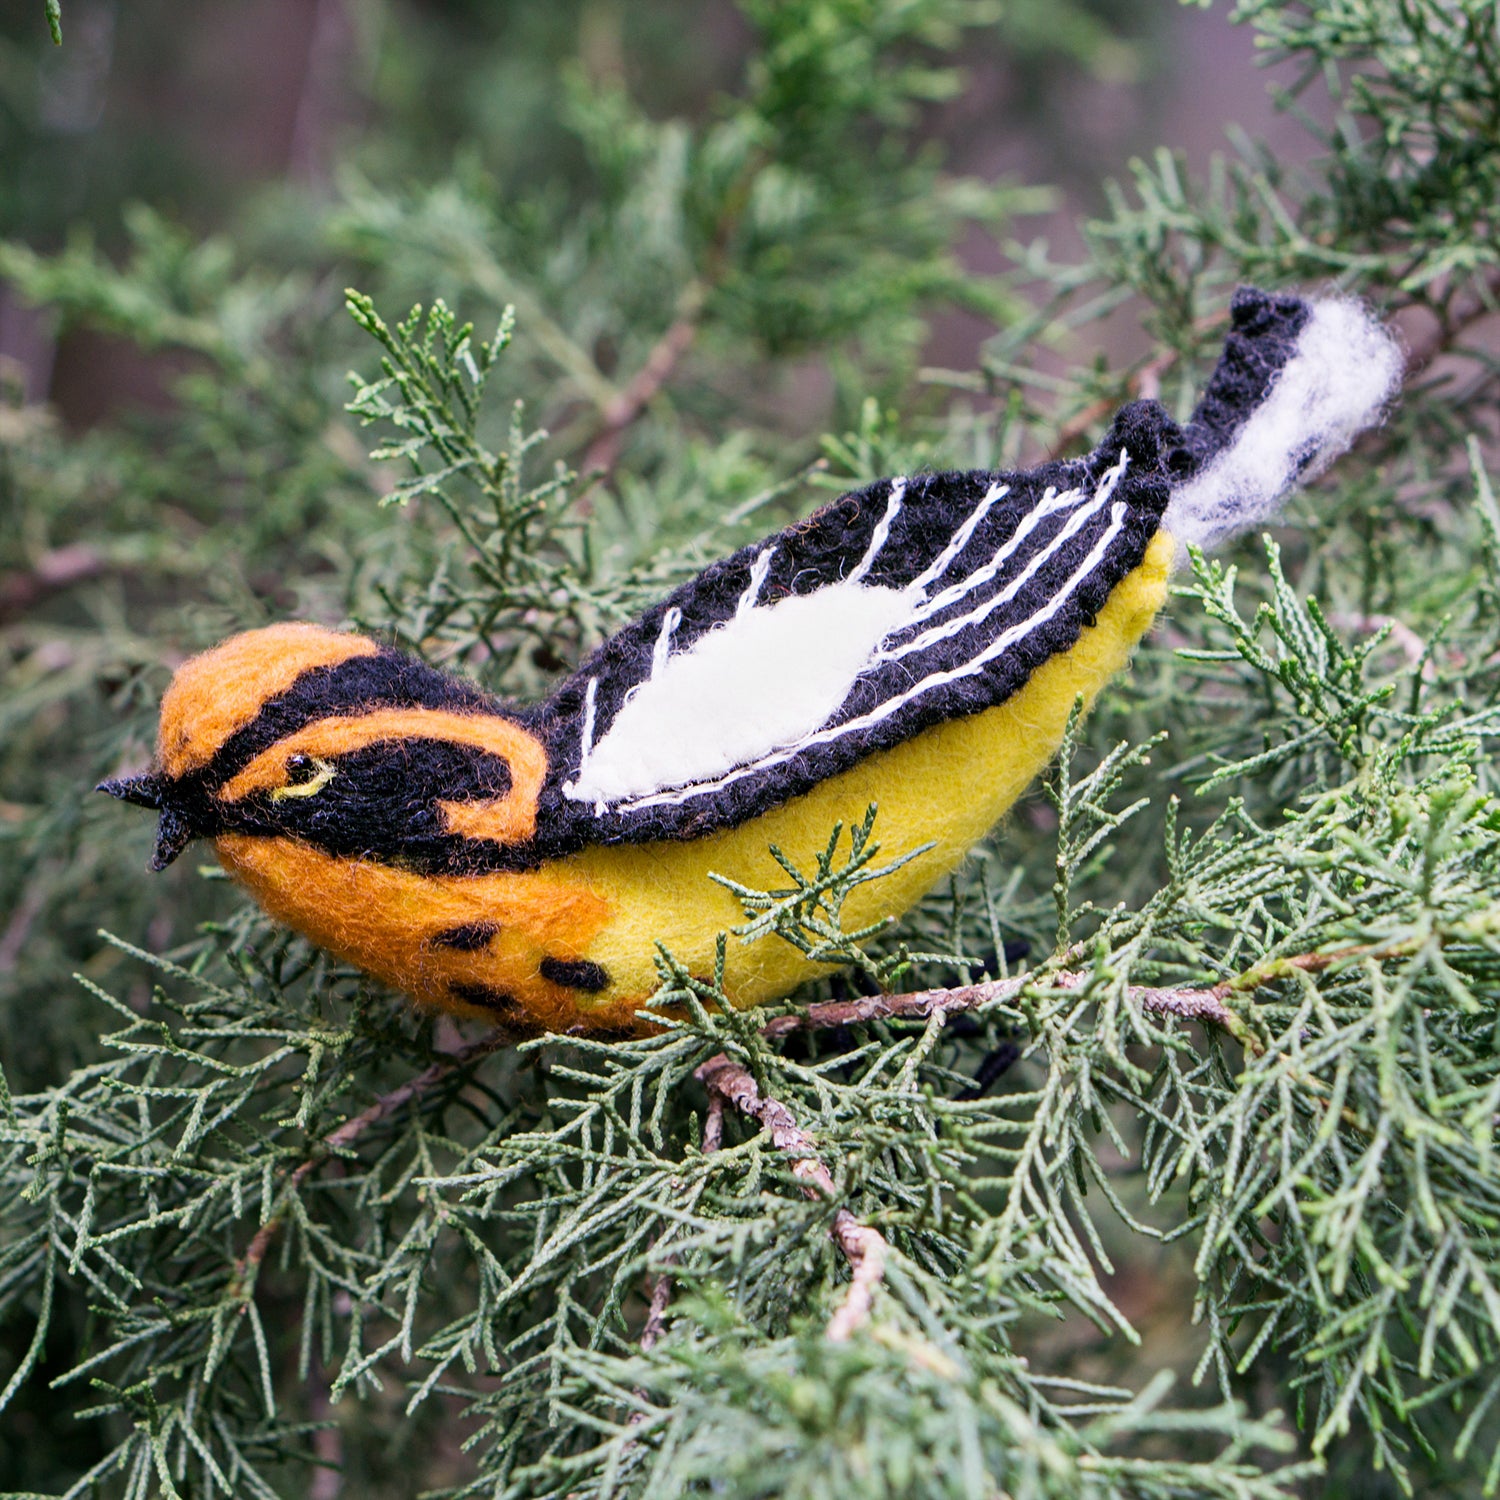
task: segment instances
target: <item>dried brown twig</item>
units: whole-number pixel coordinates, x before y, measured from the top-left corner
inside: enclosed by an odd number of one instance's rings
[[[679,300],[674,321],[650,350],[641,367],[602,412],[603,427],[584,455],[583,471],[612,468],[618,458],[623,434],[664,386],[696,337],[706,297],[706,288],[700,280],[693,280],[684,290]]]
[[[109,564],[105,556],[89,544],[75,543],[51,550],[38,557],[29,571],[0,574],[0,619],[23,614],[51,594],[81,582],[92,580],[107,571]]]
[[[817,1153],[815,1142],[797,1123],[785,1105],[762,1095],[750,1071],[721,1053],[700,1066],[694,1075],[715,1095],[759,1121],[768,1130],[776,1147],[794,1158],[791,1170],[809,1198],[835,1200],[838,1194],[831,1175]],[[848,1209],[837,1209],[831,1231],[851,1268],[852,1282],[826,1328],[826,1336],[833,1341],[845,1341],[868,1320],[875,1291],[882,1281],[888,1245],[878,1230],[860,1223]]]
[[[647,1317],[643,1326],[639,1341],[642,1352],[648,1352],[659,1340],[665,1329],[666,1314],[675,1285],[671,1272],[676,1258],[668,1256],[659,1272],[652,1278]],[[718,1150],[722,1141],[723,1115],[723,1098],[711,1092],[702,1134],[702,1151],[705,1156]]]
[[[770,1040],[804,1030],[816,1030],[888,1019],[922,1019],[936,1012],[964,1012],[991,1002],[1015,999],[1027,988],[1065,990],[1082,988],[1093,977],[1087,972],[1061,970],[1043,976],[1033,973],[956,988],[824,1002],[770,1021],[762,1033]],[[1129,986],[1125,994],[1147,1011],[1214,1023],[1244,1041],[1248,1035],[1243,1021],[1223,1001],[1232,990],[1223,984],[1204,990]]]
[[[762,1030],[770,1041],[803,1030],[819,1030],[889,1019],[923,1019],[938,1011],[958,1013],[973,1010],[989,1002],[1013,1000],[1026,990],[1075,990],[1085,987],[1094,976],[1089,972],[1062,969],[1049,973],[1033,973],[961,987],[824,1002],[772,1020]],[[1259,1038],[1226,1001],[1298,972],[1319,973],[1345,962],[1363,959],[1379,962],[1411,953],[1411,942],[1384,945],[1364,945],[1327,952],[1313,952],[1266,960],[1238,975],[1207,988],[1126,986],[1124,996],[1145,1011],[1217,1025],[1252,1050],[1260,1050]]]
[[[1399,619],[1389,615],[1334,612],[1328,615],[1329,625],[1359,635],[1370,635],[1385,630],[1391,643],[1400,649],[1409,666],[1419,669],[1419,674],[1424,681],[1434,681],[1437,676],[1437,665],[1430,657],[1427,645],[1417,633]]]

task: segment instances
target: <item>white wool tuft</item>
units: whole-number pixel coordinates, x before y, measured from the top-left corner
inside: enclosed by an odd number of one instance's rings
[[[1212,548],[1237,533],[1273,519],[1283,498],[1297,481],[1313,477],[1349,446],[1357,434],[1376,420],[1399,382],[1403,360],[1393,337],[1353,300],[1333,299],[1316,302],[1291,355],[1267,395],[1226,448],[1209,461],[1204,470],[1173,494],[1162,524],[1180,543]]]

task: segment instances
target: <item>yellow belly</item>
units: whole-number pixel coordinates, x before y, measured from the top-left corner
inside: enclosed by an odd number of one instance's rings
[[[634,1025],[634,1012],[658,987],[656,943],[663,943],[692,974],[712,973],[717,936],[745,920],[736,898],[709,878],[711,871],[758,890],[783,887],[787,877],[767,851],[773,843],[799,868],[811,871],[835,823],[856,824],[874,802],[881,863],[924,844],[932,846],[888,877],[859,887],[843,908],[850,929],[908,910],[989,831],[1055,752],[1076,698],[1089,702],[1123,665],[1164,599],[1175,542],[1159,532],[1140,566],[1124,579],[1070,651],[1048,662],[1006,703],[977,715],[944,723],[889,751],[875,754],[796,799],[738,828],[691,841],[593,847],[524,875],[426,876],[364,861],[336,859],[293,840],[227,835],[215,840],[220,859],[272,914],[324,947],[430,1005],[513,1022],[517,1014],[550,1030]],[[773,935],[746,945],[730,939],[724,987],[735,1006],[752,1006],[778,997],[828,971]],[[598,966],[609,982],[591,993],[543,974],[546,963]],[[457,949],[436,937],[464,925],[494,927],[493,935],[471,949]],[[489,1005],[464,999],[484,991],[494,998]]]

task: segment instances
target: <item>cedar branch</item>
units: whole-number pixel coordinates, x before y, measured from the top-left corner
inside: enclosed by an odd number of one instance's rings
[[[372,1126],[389,1117],[461,1067],[496,1050],[513,1040],[509,1033],[498,1030],[430,1065],[422,1072],[377,1098],[369,1107],[325,1136],[315,1152],[299,1164],[287,1178],[279,1207],[259,1228],[238,1264],[232,1291],[236,1299],[244,1299],[253,1287],[256,1274],[277,1232],[284,1222],[288,1201],[317,1167],[345,1152]]]

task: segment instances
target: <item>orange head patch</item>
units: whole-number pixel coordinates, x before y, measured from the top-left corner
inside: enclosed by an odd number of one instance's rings
[[[542,740],[522,723],[501,714],[477,688],[371,640],[306,624],[285,624],[243,634],[184,664],[162,702],[158,774],[106,783],[102,790],[161,811],[155,867],[164,867],[195,837],[235,834],[304,841],[335,858],[358,858],[419,872],[464,875],[485,868],[515,868],[535,830],[549,759]]]
[[[179,668],[163,699],[158,732],[158,758],[162,770],[172,779],[206,766],[231,735],[251,723],[268,701],[288,689],[308,670],[378,653],[379,643],[355,634],[332,631],[311,623],[279,624],[239,634],[208,651],[192,657]]]

